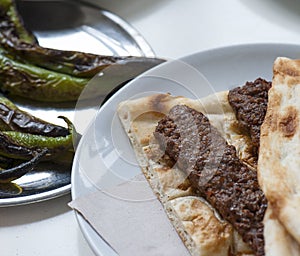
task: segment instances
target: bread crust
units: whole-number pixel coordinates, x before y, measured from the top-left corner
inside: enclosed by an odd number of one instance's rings
[[[258,178],[261,186],[268,200],[269,208],[268,212],[273,212],[266,215],[265,224],[268,227],[270,223],[273,228],[280,231],[276,239],[285,240],[285,245],[292,244],[297,245],[298,250],[293,250],[295,254],[284,254],[287,255],[300,255],[298,244],[293,242],[293,239],[300,244],[300,221],[299,217],[300,207],[300,175],[299,171],[300,167],[300,129],[299,125],[300,111],[300,60],[293,60],[286,58],[277,58],[273,67],[273,75],[272,87],[269,92],[269,101],[266,116],[261,128],[260,147],[258,165]],[[266,243],[270,245],[275,245],[275,241],[267,241],[275,238],[266,234]],[[286,239],[284,236],[290,234],[293,238]]]

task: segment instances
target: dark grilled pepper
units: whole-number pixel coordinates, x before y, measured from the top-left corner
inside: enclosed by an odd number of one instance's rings
[[[99,55],[75,51],[70,51],[47,48],[42,47],[36,44],[29,44],[24,42],[14,41],[0,33],[0,39],[1,47],[12,57],[21,60],[26,61],[31,64],[57,72],[66,74],[77,77],[92,78],[102,70],[114,64],[122,65],[128,61],[134,61],[141,62],[146,61],[149,63],[152,61],[154,65],[164,62],[156,58],[151,58],[127,56],[126,57],[114,56]]]
[[[37,40],[31,31],[27,30],[22,19],[17,10],[16,3],[12,0],[1,0],[0,5],[0,36],[1,48],[5,49],[13,58],[17,57],[30,63],[50,70],[75,76],[84,77],[92,77],[100,71],[108,66],[124,59],[123,57],[105,56],[101,56],[88,53],[73,51],[65,51],[46,48],[39,46]]]
[[[48,149],[46,160],[52,159],[56,157],[60,156],[66,152],[73,147],[73,134],[75,134],[74,128],[71,122],[65,117],[61,117],[66,121],[68,125],[69,133],[67,136],[54,137],[50,137],[39,135],[34,135],[32,134],[13,131],[4,131],[0,132],[0,155],[6,157],[14,159],[19,159],[28,160],[32,158],[37,152],[41,152],[44,148]]]
[[[165,61],[164,60],[153,58],[127,56],[123,57],[98,55],[74,51],[66,51],[46,48],[39,46],[33,34],[25,28],[22,20],[17,11],[16,5],[13,0],[3,0],[0,4],[0,38],[0,48],[1,52],[0,59],[0,89],[4,92],[8,92],[12,94],[36,100],[43,101],[59,102],[66,101],[76,101],[90,79],[104,69],[112,65],[116,65],[115,72],[118,77],[118,69],[126,73],[127,62],[134,62],[136,66],[132,67],[129,71],[138,70],[131,76],[136,76],[143,71],[153,67]],[[95,94],[91,93],[86,97],[95,97],[103,93],[95,87]],[[99,89],[106,86],[106,84],[99,84]]]
[[[79,78],[51,71],[31,65],[18,62],[7,57],[0,53],[0,82],[2,91],[11,93],[11,94],[36,100],[56,102],[77,100],[82,91],[90,79]]]
[[[7,183],[18,178],[19,178],[24,175],[28,172],[31,171],[42,158],[43,157],[47,154],[48,150],[48,149],[45,148],[39,152],[35,152],[35,154],[32,159],[29,160],[11,168],[7,169],[0,169],[0,183]]]
[[[24,24],[22,19],[19,14],[17,10],[15,2],[12,0],[1,0],[0,3],[0,33],[5,36],[9,38],[12,40],[24,42],[32,44],[37,44],[37,40],[33,33],[29,30],[27,30]]]
[[[90,79],[91,78],[82,78],[47,70],[30,64],[14,60],[6,56],[6,53],[2,51],[2,55],[0,51],[0,87],[3,92],[28,98],[33,100],[53,102],[77,101]],[[113,71],[115,77],[109,78],[117,80],[122,79],[124,75],[133,76],[132,72],[137,75],[143,71],[162,63],[164,61],[157,59],[153,59],[128,57],[127,60],[122,60],[115,65]],[[94,87],[92,92],[86,96],[89,98],[103,95],[103,87],[105,92],[107,91],[106,84],[102,83],[98,84],[99,88]],[[120,74],[120,79],[118,76],[118,71]]]
[[[126,59],[137,58],[139,57],[131,57],[103,56],[75,51],[69,51],[47,48],[42,47],[36,44],[36,45],[26,43],[22,42],[15,42],[9,38],[0,33],[0,37],[1,47],[7,51],[11,57],[21,60],[25,60],[29,63],[40,67],[48,69],[53,71],[70,75],[77,77],[82,77],[91,78],[99,72],[105,68],[113,64],[122,62],[122,60]]]
[[[82,77],[91,78],[105,68],[113,64],[117,64],[122,65],[123,61],[133,60],[138,62],[147,59],[148,63],[152,58],[136,57],[127,56],[125,57],[99,55],[75,51],[68,51],[41,47],[32,33],[24,27],[24,24],[20,16],[17,11],[16,5],[13,0],[3,0],[0,4],[0,18],[3,24],[0,23],[0,36],[1,48],[8,52],[11,58],[16,58],[34,65],[54,71],[78,77]],[[153,65],[158,64],[164,61],[153,58]]]
[[[11,131],[15,131],[52,137],[67,136],[69,133],[68,129],[61,126],[52,124],[35,117],[28,113],[19,109],[18,107],[5,97],[0,96],[0,130]]]

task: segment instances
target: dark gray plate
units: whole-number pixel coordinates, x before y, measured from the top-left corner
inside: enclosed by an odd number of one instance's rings
[[[114,14],[91,4],[78,1],[69,1],[65,0],[55,1],[47,1],[26,0],[17,2],[20,12],[25,21],[26,25],[35,32],[40,44],[43,46],[67,50],[77,50],[99,54],[110,55],[127,55],[153,57],[154,53],[150,47],[140,34],[126,22]],[[36,169],[10,184],[0,184],[0,206],[10,206],[31,203],[57,197],[69,193],[70,189],[71,171],[71,166],[62,166],[55,164],[41,164]],[[11,99],[23,109],[39,117],[57,124],[65,125],[56,117],[60,115],[68,116],[72,121],[74,112],[75,104],[44,104],[25,101],[19,98]]]

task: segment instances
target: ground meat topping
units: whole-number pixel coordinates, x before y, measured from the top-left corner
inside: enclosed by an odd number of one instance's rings
[[[239,159],[236,154],[236,149],[225,141],[216,129],[210,125],[209,120],[203,114],[183,105],[177,105],[170,110],[169,114],[158,123],[154,135],[163,150],[165,150],[165,155],[173,161],[181,170],[185,171],[194,189],[212,205],[220,214],[225,219],[232,224],[235,229],[240,233],[244,241],[250,245],[257,255],[264,255],[263,219],[267,204],[266,199],[258,183],[256,171],[250,169],[243,163]]]
[[[260,138],[260,128],[264,120],[266,113],[267,109],[268,97],[268,91],[271,87],[271,83],[261,78],[257,78],[254,82],[246,82],[245,86],[235,88],[229,91],[228,100],[235,113],[237,119],[242,126],[249,132],[252,142],[252,152],[257,160]]]

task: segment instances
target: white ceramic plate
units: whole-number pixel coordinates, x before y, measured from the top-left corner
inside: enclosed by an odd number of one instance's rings
[[[174,95],[181,95],[192,98],[205,96],[214,92],[229,89],[260,77],[270,80],[272,79],[272,66],[276,57],[281,56],[293,58],[300,58],[300,46],[283,44],[255,44],[226,47],[197,53],[186,57],[178,61],[167,62],[149,71],[137,78],[117,92],[98,112],[94,120],[85,133],[77,150],[73,167],[71,180],[73,200],[98,188],[103,189],[128,179],[141,172],[134,158],[133,151],[116,115],[116,107],[121,101],[157,92],[170,93]],[[93,229],[80,215],[76,214],[80,226],[85,237],[96,255],[116,255],[112,250]]]

